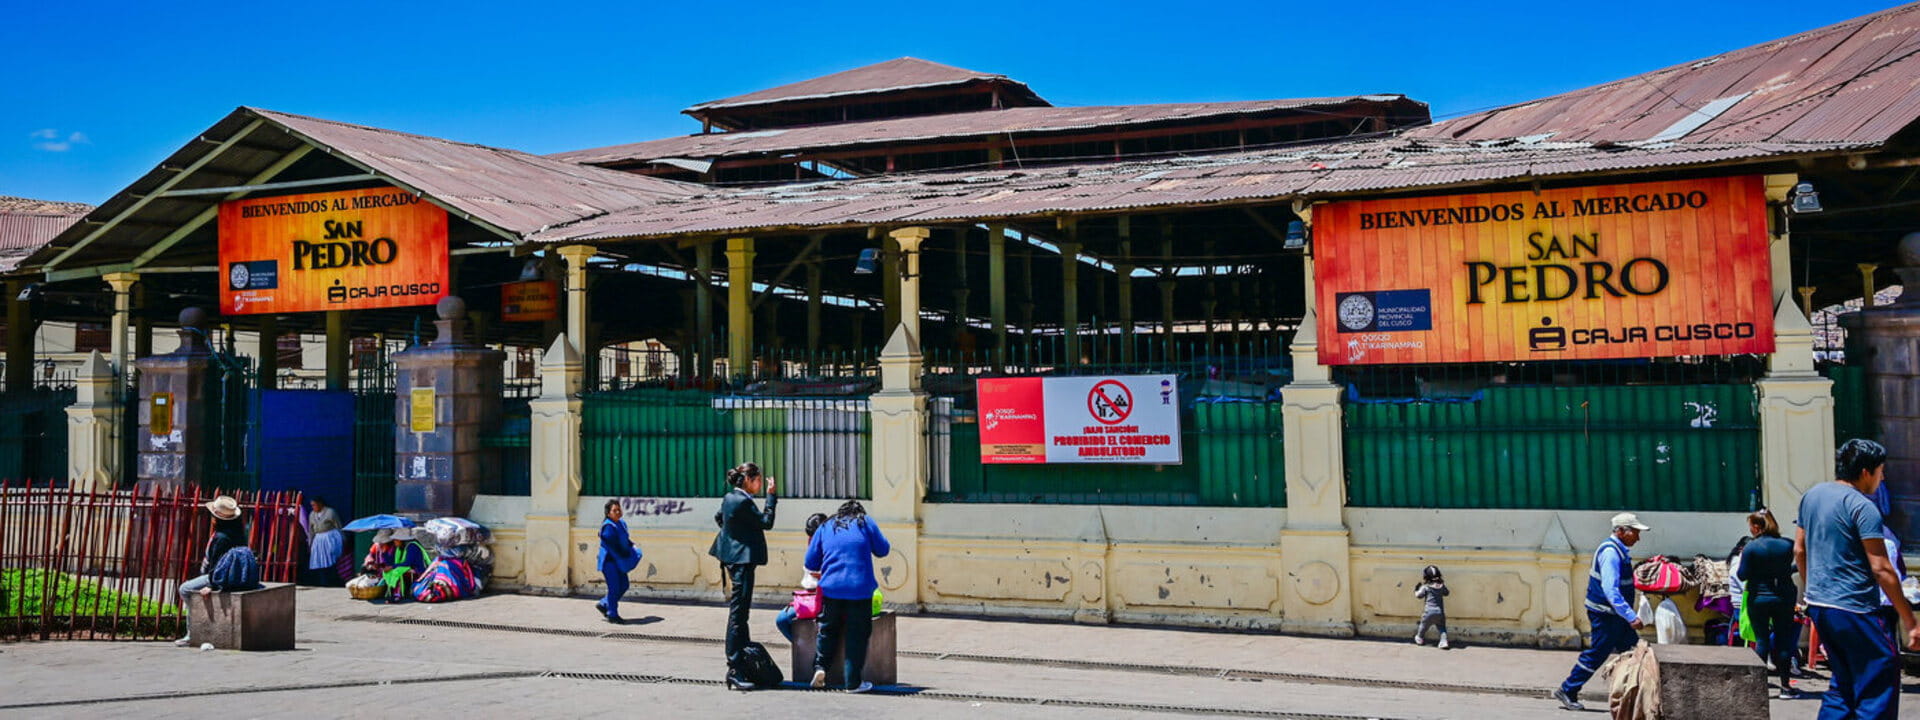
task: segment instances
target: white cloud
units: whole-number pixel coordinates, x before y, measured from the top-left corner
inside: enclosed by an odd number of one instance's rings
[[[52,128],[44,128],[30,133],[29,138],[38,141],[33,143],[34,148],[48,152],[65,152],[69,150],[76,144],[89,144],[90,140],[85,133],[77,131],[68,133]]]

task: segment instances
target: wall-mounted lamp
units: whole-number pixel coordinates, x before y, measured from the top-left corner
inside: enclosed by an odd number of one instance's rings
[[[877,271],[879,250],[875,248],[866,248],[861,250],[856,260],[855,266],[852,272],[856,275],[868,275],[873,274]]]
[[[1818,194],[1810,182],[1800,182],[1791,191],[1789,197],[1789,205],[1791,212],[1798,214],[1817,213],[1823,210]]]
[[[519,280],[525,282],[539,280],[542,275],[539,260],[530,258],[525,262],[519,276]]]
[[[1296,220],[1288,224],[1285,235],[1282,249],[1286,251],[1305,251],[1308,239],[1307,229],[1304,221]]]
[[[27,283],[17,296],[17,300],[22,301],[30,301],[36,298],[40,294],[42,287],[41,283]]]

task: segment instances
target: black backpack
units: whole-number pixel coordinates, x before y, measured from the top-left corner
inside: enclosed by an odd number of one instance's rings
[[[735,677],[759,687],[778,687],[783,679],[782,671],[775,663],[765,647],[759,643],[749,642],[728,659],[729,667]]]

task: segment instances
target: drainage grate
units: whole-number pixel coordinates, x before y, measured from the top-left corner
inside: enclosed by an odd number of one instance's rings
[[[1367,678],[1331,678],[1319,675],[1240,670],[1227,670],[1220,673],[1223,680],[1269,680],[1305,684],[1325,684],[1360,687],[1484,694],[1492,694],[1537,699],[1550,697],[1549,691],[1523,687],[1387,680]]]
[[[113,697],[0,705],[0,710],[8,710],[162,700],[183,699],[202,697],[266,693],[434,683],[527,678],[538,677],[543,673],[532,671],[502,671],[495,672],[410,678],[268,686],[257,686],[212,690],[184,691]]]

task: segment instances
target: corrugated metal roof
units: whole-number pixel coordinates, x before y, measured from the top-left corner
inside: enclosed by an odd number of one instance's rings
[[[1552,133],[1554,141],[1631,142],[1647,140],[1717,100],[1746,95],[1717,116],[1681,136],[1680,143],[1777,142],[1883,142],[1920,116],[1920,5],[1907,5],[1771,42],[1544,99],[1457,118],[1409,132],[1414,137],[1484,140]]]
[[[1360,95],[1354,96],[1231,102],[1105,106],[1014,108],[740,132],[709,133],[554,154],[552,158],[587,164],[606,165],[671,158],[712,159],[771,153],[975,137],[1071,131],[1222,118],[1289,111],[1330,112],[1347,107],[1404,105],[1425,119],[1426,105],[1399,95]]]
[[[1471,143],[1426,139],[1376,138],[1279,149],[1192,157],[1059,166],[1033,169],[913,174],[746,189],[714,190],[695,197],[660,201],[536,233],[530,241],[555,244],[781,230],[1020,218],[1080,212],[1107,212],[1305,198],[1366,192],[1519,180],[1585,173],[1689,166],[1847,150],[1863,146],[1858,143],[1724,143],[1601,148],[1575,143]]]
[[[0,197],[0,272],[11,271],[34,252],[78,221],[91,206],[77,203],[64,203],[12,197]]]
[[[842,96],[955,85],[978,81],[1001,81],[1032,94],[1023,83],[1012,80],[1005,75],[968,70],[910,57],[903,57],[798,82],[722,99],[699,103],[681,112],[698,116],[702,111]],[[1041,105],[1048,104],[1036,95],[1032,95],[1032,100]]]

